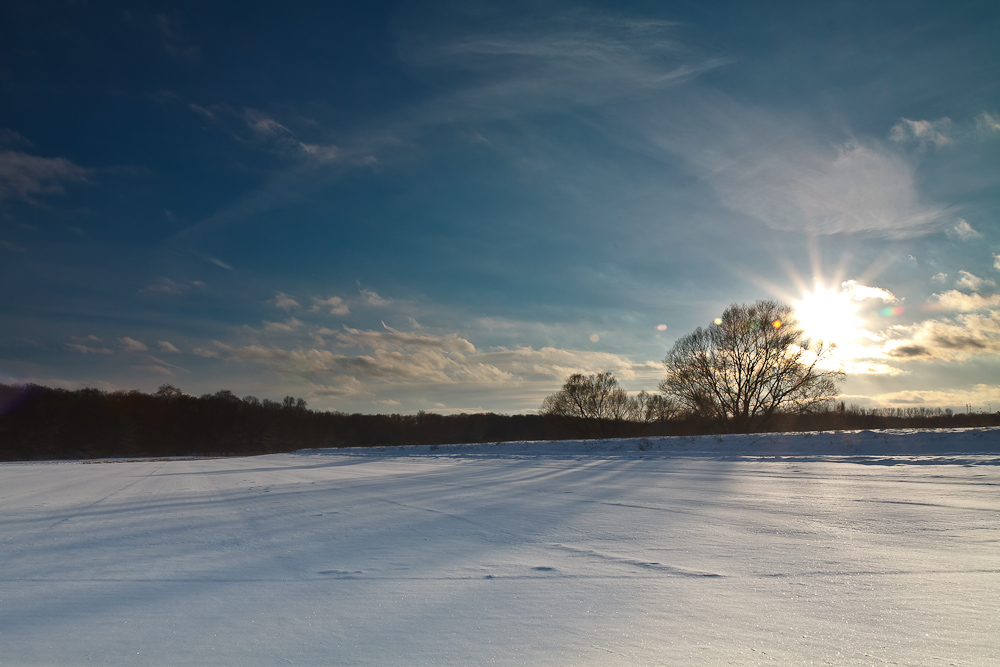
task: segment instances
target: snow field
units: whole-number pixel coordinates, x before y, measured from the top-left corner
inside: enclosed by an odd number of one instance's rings
[[[789,436],[775,438],[671,439],[320,451],[237,459],[0,464],[0,665],[334,664],[339,665],[515,665],[1000,664],[1000,430]]]

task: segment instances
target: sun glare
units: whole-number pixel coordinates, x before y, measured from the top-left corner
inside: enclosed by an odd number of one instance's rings
[[[821,340],[826,343],[840,346],[851,342],[858,337],[861,324],[857,311],[857,306],[848,293],[816,287],[812,293],[807,294],[794,305],[796,319],[807,337],[815,341]]]

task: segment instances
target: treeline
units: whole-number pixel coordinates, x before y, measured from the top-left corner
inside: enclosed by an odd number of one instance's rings
[[[352,446],[439,444],[543,439],[544,420],[538,415],[465,414],[448,416],[422,412],[412,415],[372,415],[308,410],[306,401],[289,396],[280,402],[248,396],[240,398],[227,389],[198,397],[187,395],[166,384],[154,394],[132,391],[107,392],[91,388],[72,391],[33,385],[0,385],[0,460],[77,459],[110,457],[203,456],[251,455],[293,451],[305,448],[332,448]]]
[[[444,415],[421,412],[414,415],[377,415],[314,411],[302,400],[289,396],[280,402],[248,396],[241,398],[227,390],[194,398],[167,384],[153,395],[137,391],[107,392],[91,388],[72,391],[33,385],[0,385],[0,460],[79,459],[110,457],[205,456],[253,455],[316,448],[386,445],[425,445],[603,437],[624,437],[721,433],[718,423],[666,413],[648,421],[592,419],[554,415],[502,415],[491,413]],[[773,430],[812,430],[986,426],[1000,425],[1000,415],[917,408],[895,409],[868,409],[840,404],[833,410],[805,415],[794,414],[780,415]]]

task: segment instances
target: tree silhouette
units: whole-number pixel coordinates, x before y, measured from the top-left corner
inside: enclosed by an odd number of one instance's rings
[[[752,305],[731,305],[716,322],[706,328],[700,328],[677,341],[664,360],[667,375],[660,385],[661,391],[685,410],[699,417],[712,420],[724,429],[736,432],[748,432],[765,428],[777,413],[784,411],[807,411],[823,407],[838,393],[838,384],[844,377],[843,371],[824,369],[821,364],[831,355],[832,346],[812,343],[795,321],[790,306],[763,299]]]

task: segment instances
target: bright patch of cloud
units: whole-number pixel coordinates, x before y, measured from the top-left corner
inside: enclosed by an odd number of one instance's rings
[[[987,279],[980,278],[967,271],[963,270],[959,271],[960,277],[956,284],[960,287],[968,289],[968,290],[977,291],[985,287],[995,287],[995,282],[994,281]]]
[[[724,204],[737,211],[751,215],[774,229],[825,234],[848,233],[871,233],[892,238],[903,238],[925,233],[939,227],[948,216],[945,207],[921,201],[912,166],[900,155],[878,144],[853,141],[835,146],[821,146],[809,137],[797,137],[787,131],[775,130],[771,139],[788,142],[773,145],[745,135],[739,138],[743,146],[716,152],[700,147],[691,157],[701,168]]]
[[[930,145],[937,147],[945,146],[953,141],[950,135],[952,130],[952,121],[948,118],[942,118],[934,121],[920,120],[911,120],[903,118],[900,122],[891,128],[889,137],[892,141],[900,143],[914,143],[922,147]]]
[[[849,297],[853,301],[861,301],[874,299],[889,303],[894,303],[899,300],[888,290],[881,288],[862,285],[853,280],[849,280],[842,283],[842,289]]]
[[[966,294],[957,290],[950,290],[946,292],[934,295],[931,300],[932,304],[936,305],[939,309],[956,312],[972,312],[994,308],[1000,306],[1000,294],[995,294],[985,297],[976,293]]]

